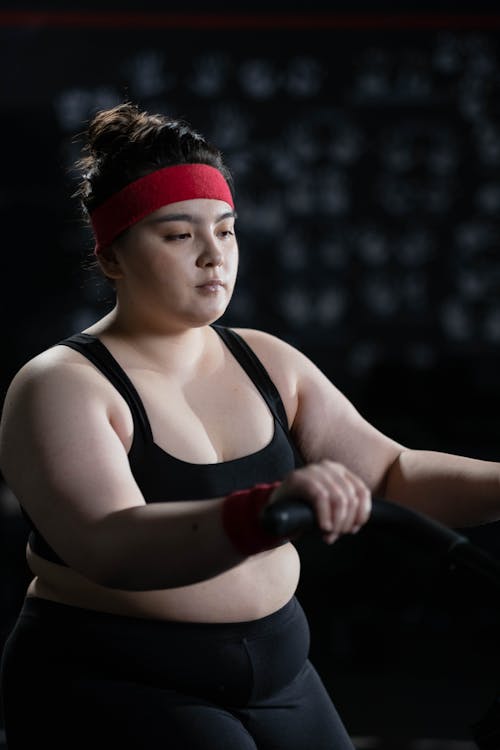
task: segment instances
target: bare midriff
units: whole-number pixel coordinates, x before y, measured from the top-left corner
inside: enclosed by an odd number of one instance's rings
[[[297,587],[300,571],[300,560],[296,549],[290,542],[277,548],[252,556],[233,568],[213,578],[187,586],[151,591],[126,591],[100,586],[71,569],[45,560],[27,548],[27,560],[34,577],[28,589],[27,596],[34,596],[73,606],[126,616],[165,620],[197,622],[238,622],[258,619],[276,611],[290,600]]]

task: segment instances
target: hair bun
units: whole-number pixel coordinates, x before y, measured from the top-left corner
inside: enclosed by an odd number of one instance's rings
[[[184,121],[163,114],[144,112],[134,103],[126,101],[111,108],[99,111],[91,118],[83,135],[85,143],[82,149],[83,155],[75,164],[81,175],[81,181],[74,195],[80,198],[86,212],[90,212],[128,184],[139,178],[166,166],[190,163],[203,163],[213,166],[221,172],[232,187],[230,172],[223,162],[222,153]]]
[[[137,134],[153,119],[158,119],[158,125],[161,120],[160,116],[152,116],[140,111],[137,105],[126,102],[113,108],[98,112],[91,121],[87,131],[87,150],[95,158],[114,157],[137,138]]]

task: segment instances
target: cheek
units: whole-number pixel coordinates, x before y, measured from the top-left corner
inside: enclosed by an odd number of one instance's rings
[[[239,250],[237,244],[228,255],[227,263],[232,272],[236,272],[238,266],[239,258]]]
[[[182,265],[178,259],[172,259],[166,252],[152,252],[143,256],[138,263],[134,264],[134,273],[139,280],[144,283],[154,284],[156,282],[160,282],[164,285],[174,284],[174,279],[179,277],[182,273]]]

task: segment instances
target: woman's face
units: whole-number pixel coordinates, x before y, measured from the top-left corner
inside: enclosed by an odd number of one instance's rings
[[[159,322],[163,320],[191,325],[204,325],[221,317],[230,301],[236,280],[238,261],[238,248],[234,230],[235,214],[230,205],[223,201],[211,199],[194,199],[167,205],[155,211],[130,228],[114,246],[119,269],[116,281],[118,304],[131,304],[137,314],[152,316]]]

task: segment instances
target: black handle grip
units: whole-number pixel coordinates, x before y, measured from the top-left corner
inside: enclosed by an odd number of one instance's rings
[[[291,499],[287,500],[281,500],[269,505],[265,506],[261,515],[261,524],[270,535],[287,537],[299,532],[307,531],[316,527],[316,522],[313,509],[307,502],[296,499]]]
[[[374,497],[372,504],[372,510],[370,518],[367,523],[368,526],[380,526],[388,529],[400,531],[407,537],[411,536],[419,541],[423,540],[440,550],[448,551],[458,544],[469,542],[466,538],[448,527],[414,510]],[[313,509],[307,502],[299,499],[291,499],[278,501],[265,507],[261,517],[261,522],[269,533],[280,536],[288,536],[315,528],[316,522]]]
[[[391,533],[397,533],[404,537],[425,546],[430,551],[446,557],[453,563],[466,567],[487,578],[496,585],[500,587],[500,563],[477,547],[471,544],[467,537],[419,512],[378,498],[373,498],[371,515],[365,527],[378,527]],[[316,522],[313,509],[308,503],[299,499],[279,500],[265,507],[261,516],[261,523],[270,534],[287,537],[316,528]]]

